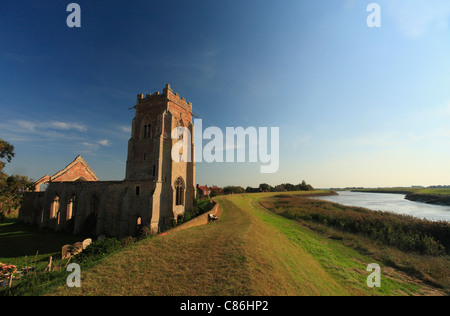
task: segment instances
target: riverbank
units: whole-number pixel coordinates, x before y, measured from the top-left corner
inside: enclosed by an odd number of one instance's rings
[[[374,211],[360,207],[348,206],[322,200],[306,199],[293,194],[272,196],[260,200],[263,206],[274,213],[298,222],[330,238],[380,260],[385,264],[399,269],[428,283],[443,289],[450,295],[449,271],[448,267],[450,255],[449,223],[443,222],[434,222],[405,215],[401,215],[388,212]]]
[[[420,202],[429,204],[440,205],[449,205],[450,207],[450,195],[429,194],[423,193],[411,193],[413,192],[406,194],[405,199],[412,201]]]
[[[377,193],[405,194],[405,199],[412,201],[430,204],[437,205],[446,205],[450,206],[450,189],[445,189],[411,188],[381,188],[379,189],[361,189],[351,190],[351,192]]]

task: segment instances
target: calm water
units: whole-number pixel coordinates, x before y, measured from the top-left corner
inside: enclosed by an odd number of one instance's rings
[[[387,211],[395,213],[411,215],[420,218],[425,218],[431,220],[441,220],[450,221],[450,206],[433,205],[406,200],[405,195],[399,194],[369,193],[365,193],[344,191],[340,191],[337,196],[328,196],[317,198],[349,206],[356,206],[376,210]]]

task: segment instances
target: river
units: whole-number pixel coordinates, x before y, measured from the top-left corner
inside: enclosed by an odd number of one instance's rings
[[[344,191],[338,191],[338,195],[317,197],[317,199],[325,200],[349,206],[355,206],[367,208],[373,210],[378,210],[391,212],[401,214],[407,214],[416,217],[435,221],[442,220],[450,222],[450,206],[435,205],[411,201],[405,199],[405,194],[368,193]]]

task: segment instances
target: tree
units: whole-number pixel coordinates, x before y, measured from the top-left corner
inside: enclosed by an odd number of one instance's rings
[[[311,185],[307,184],[305,180],[303,180],[301,184],[299,184],[295,185],[295,190],[308,191],[313,191],[314,189]]]
[[[293,184],[287,183],[282,185],[284,186],[284,188],[288,191],[295,191],[295,186]]]
[[[9,214],[13,210],[18,208],[22,201],[23,193],[34,188],[34,183],[29,180],[27,176],[15,175],[8,176],[3,170],[6,164],[5,162],[0,160],[0,220],[5,218],[6,214]],[[14,146],[0,139],[0,159],[6,160],[9,163],[15,155],[14,150]]]
[[[5,164],[1,159],[5,159],[6,157],[7,162],[11,162],[12,158],[15,156],[14,151],[14,146],[4,141],[0,138],[0,173],[3,175],[3,169],[5,166]]]
[[[245,189],[239,186],[227,186],[223,188],[223,193],[226,194],[236,194],[245,193]]]
[[[268,192],[271,191],[271,187],[270,185],[266,183],[263,183],[259,185],[259,189],[263,192],[267,192],[266,191]]]

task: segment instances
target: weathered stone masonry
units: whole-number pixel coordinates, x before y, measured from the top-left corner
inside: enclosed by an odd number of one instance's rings
[[[39,180],[39,185],[48,181],[48,189],[44,192],[30,192],[25,194],[23,204],[18,218],[25,223],[58,230],[79,233],[91,227],[94,234],[120,237],[137,234],[138,229],[145,227],[156,233],[192,208],[195,195],[194,128],[192,121],[192,105],[171,90],[170,85],[166,85],[162,93],[138,95],[136,106],[136,114],[133,120],[131,136],[128,145],[128,156],[126,168],[126,178],[122,181],[97,181],[96,176],[80,156],[65,169],[57,173],[66,176],[52,181],[52,177],[46,176]],[[171,156],[172,146],[179,140],[171,138],[171,130],[182,125],[191,131],[191,162],[173,162]]]

